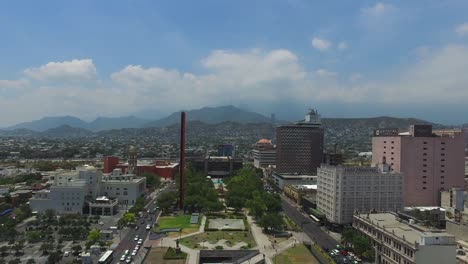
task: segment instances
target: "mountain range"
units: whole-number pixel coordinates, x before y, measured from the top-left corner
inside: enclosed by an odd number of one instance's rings
[[[164,118],[156,120],[148,120],[132,116],[109,118],[111,117],[99,117],[90,123],[73,116],[49,117],[45,117],[39,120],[21,123],[0,131],[0,135],[9,136],[35,136],[58,137],[77,137],[90,135],[96,132],[128,128],[136,128],[167,127],[179,123],[180,117],[180,112],[175,112]],[[389,127],[395,127],[403,129],[412,124],[431,124],[435,127],[445,127],[428,121],[412,118],[399,118],[382,116],[384,117],[366,118],[323,118],[322,121],[326,130],[333,131],[342,131],[337,134],[338,138],[340,133],[345,131],[352,132],[356,130],[362,131],[364,130],[371,131],[376,128]],[[194,110],[186,111],[188,122],[198,121],[199,123],[209,125],[225,123],[237,123],[242,124],[257,123],[267,123],[271,124],[271,119],[260,114],[240,109],[233,106],[223,106],[219,107],[206,107]],[[283,124],[287,121],[279,121]]]
[[[72,116],[45,117],[41,119],[28,122],[20,123],[5,129],[6,130],[26,129],[34,131],[41,132],[62,126],[67,126],[84,129],[95,132],[99,131],[115,129],[128,128],[163,127],[171,125],[180,122],[180,112],[175,112],[164,118],[156,120],[150,120],[139,118],[134,116],[118,117],[99,117],[91,122],[87,122]],[[222,106],[218,107],[206,107],[199,109],[187,111],[187,121],[199,121],[208,124],[215,124],[225,122],[248,123],[259,123],[270,122],[270,119],[260,114],[240,109],[233,106]]]

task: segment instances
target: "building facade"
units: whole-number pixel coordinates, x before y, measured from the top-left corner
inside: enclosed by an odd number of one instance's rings
[[[311,200],[314,201],[316,198],[317,189],[317,185],[302,185],[290,184],[286,184],[284,187],[283,191],[284,195],[298,204],[302,204],[303,198],[307,197]]]
[[[179,163],[175,163],[165,160],[153,160],[149,161],[139,161],[139,163],[136,163],[135,174],[137,175],[141,175],[144,173],[148,173],[155,174],[167,180],[174,180],[179,171]],[[121,169],[123,173],[129,173],[129,163],[120,163],[119,158],[115,157],[104,157],[104,173],[112,173],[116,169]]]
[[[254,149],[252,152],[253,157],[254,161],[254,167],[259,168],[264,168],[270,166],[275,166],[276,164],[276,150],[274,146],[271,142],[270,140],[265,139],[261,139],[255,144]]]
[[[402,208],[403,175],[399,173],[392,173],[387,171],[383,165],[382,168],[333,166],[323,165],[318,169],[317,182],[317,208],[325,214],[327,219],[330,223],[342,225],[352,223],[354,211],[358,210],[363,212],[376,211],[380,212],[385,211],[395,211]]]
[[[382,264],[414,264],[443,263],[452,264],[456,263],[456,244],[455,237],[447,233],[432,230],[428,230],[423,227],[399,219],[397,215],[390,213],[378,213],[374,214],[354,214],[353,227],[362,232],[372,240],[372,244],[375,249],[376,257],[375,263]]]
[[[276,127],[277,152],[276,171],[280,173],[296,173],[301,174],[316,175],[317,168],[319,167],[323,160],[324,133],[319,115],[315,110],[311,110],[306,116],[304,122],[299,122],[292,125],[284,125]]]
[[[385,162],[390,165],[392,171],[404,173],[405,177],[405,181],[404,202],[405,206],[438,206],[440,203],[440,191],[455,187],[464,187],[464,154],[465,136],[463,130],[432,130],[432,126],[428,125],[414,125],[410,127],[409,132],[399,133],[397,129],[380,129],[374,131],[374,136],[372,139],[372,163],[375,164]]]
[[[441,191],[441,202],[440,206],[445,209],[453,213],[456,211],[463,211],[464,209],[465,195],[465,188],[455,187],[454,188],[450,188],[446,190]]]
[[[271,175],[271,179],[274,185],[280,189],[280,190],[284,190],[285,185],[289,184],[302,185],[313,185],[317,184],[317,176],[313,175],[301,175],[297,174],[279,173],[275,171],[273,171]]]
[[[146,178],[136,176],[132,174],[122,174],[121,169],[115,169],[113,173],[104,175],[92,166],[85,166],[81,167],[77,167],[76,171],[68,172],[59,172],[50,177],[50,188],[39,191],[30,199],[30,205],[33,211],[43,212],[49,208],[60,214],[75,213],[82,214],[86,204],[98,204],[105,200],[109,200],[112,207],[116,202],[128,209],[135,204],[137,198],[146,195]],[[113,209],[108,212],[116,212]]]

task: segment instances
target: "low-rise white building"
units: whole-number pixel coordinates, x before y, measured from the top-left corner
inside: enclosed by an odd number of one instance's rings
[[[285,185],[289,184],[296,185],[315,185],[317,182],[317,176],[313,175],[303,175],[297,174],[283,173],[279,173],[275,171],[274,170],[271,176],[273,182],[279,189],[283,190]]]
[[[375,263],[382,264],[422,264],[437,263],[452,264],[456,263],[456,242],[454,236],[438,230],[430,230],[418,225],[406,222],[398,218],[396,214],[390,213],[373,213],[369,214],[358,214],[354,215],[353,227],[359,230],[371,239],[376,255]]]
[[[335,224],[352,224],[354,211],[358,210],[362,212],[375,211],[379,212],[386,211],[395,211],[402,208],[403,175],[399,173],[388,172],[387,168],[384,165],[379,168],[373,167],[350,167],[322,165],[317,172],[318,176],[317,185],[317,208],[325,214],[328,221]]]
[[[85,166],[83,167],[78,167],[76,171],[60,171],[51,176],[49,180],[51,187],[47,190],[38,191],[30,200],[30,205],[33,211],[43,212],[48,209],[52,209],[58,213],[82,213],[85,206],[85,202],[97,201],[96,199],[103,196],[107,197],[121,205],[125,205],[125,209],[127,209],[136,203],[137,198],[145,195],[146,182],[146,178],[136,176],[132,174],[121,174],[121,169],[116,169],[112,174],[103,175],[102,172],[91,166]]]

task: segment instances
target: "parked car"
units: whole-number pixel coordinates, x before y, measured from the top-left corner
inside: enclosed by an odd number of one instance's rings
[[[148,224],[146,227],[146,230],[150,230],[151,228],[150,224],[149,226]]]
[[[125,261],[126,260],[126,256],[127,255],[123,254],[120,259],[120,261]]]
[[[70,254],[70,252],[69,251],[65,251],[64,253],[64,257],[68,257]]]
[[[143,243],[143,239],[139,239],[137,243],[139,245],[141,245]]]
[[[124,253],[125,257],[126,256],[129,254],[129,250],[125,250]]]
[[[134,241],[138,241],[139,237],[139,235],[136,235],[134,239]]]

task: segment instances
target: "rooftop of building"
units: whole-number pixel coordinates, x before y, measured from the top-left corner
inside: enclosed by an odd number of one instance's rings
[[[274,171],[274,175],[275,174],[283,178],[311,178],[309,177],[315,178],[318,176],[316,175],[308,174],[290,173],[281,173]]]
[[[300,190],[317,190],[317,185],[303,184],[287,184],[290,186],[295,189]]]
[[[452,239],[455,244],[455,238],[454,236],[442,231],[436,232],[433,230],[430,231],[426,228],[422,226],[405,222],[392,213],[373,213],[369,214],[360,214],[354,217],[359,217],[359,218],[371,223],[375,226],[382,230],[382,229],[388,233],[406,241],[412,244],[424,244],[429,242],[423,238],[433,238],[440,242],[438,244],[445,243],[448,241],[452,241]]]
[[[413,207],[404,207],[404,210],[408,211],[412,210],[427,211],[438,210],[442,211],[446,211],[447,210],[441,207],[433,206],[415,206]]]

